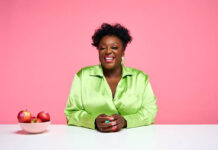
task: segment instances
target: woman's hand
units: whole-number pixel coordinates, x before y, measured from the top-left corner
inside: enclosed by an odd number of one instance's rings
[[[96,119],[95,121],[96,125],[96,127],[99,131],[104,132],[110,132],[111,130],[112,125],[113,127],[112,122],[114,119],[114,118],[105,114],[100,114]]]
[[[126,121],[121,115],[117,114],[115,114],[111,116],[109,116],[105,114],[100,114],[96,119],[96,126],[99,131],[104,132],[114,132],[119,131],[123,128],[126,127]]]
[[[122,129],[122,128],[126,128],[127,127],[127,123],[125,119],[123,119],[125,118],[118,114],[113,114],[112,116],[117,123],[117,127],[119,127],[117,129],[118,131]]]

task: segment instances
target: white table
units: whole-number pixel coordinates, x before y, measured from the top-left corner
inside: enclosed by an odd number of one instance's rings
[[[141,150],[139,149],[148,150],[218,150],[218,125],[153,125],[129,129],[124,129],[119,132],[109,133],[101,133],[95,130],[79,127],[63,125],[50,125],[47,131],[41,134],[25,134],[18,125],[0,125],[0,150],[67,150],[112,150],[117,149],[122,150]]]

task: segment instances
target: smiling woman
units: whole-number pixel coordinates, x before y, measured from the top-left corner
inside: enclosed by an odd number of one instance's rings
[[[123,128],[130,128],[148,125],[154,123],[156,114],[158,108],[156,104],[156,98],[153,92],[150,84],[148,75],[141,71],[140,70],[124,66],[123,60],[125,55],[125,50],[128,43],[131,42],[132,38],[129,34],[129,31],[123,26],[119,24],[111,25],[104,22],[99,29],[95,31],[94,35],[92,36],[93,44],[98,50],[100,65],[90,66],[83,68],[75,74],[66,106],[65,111],[64,110],[66,116],[68,125],[73,125],[96,129],[102,132],[114,132],[119,131]]]

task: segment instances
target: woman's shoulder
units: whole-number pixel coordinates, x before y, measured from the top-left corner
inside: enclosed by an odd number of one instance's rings
[[[126,71],[129,72],[130,72],[135,75],[147,76],[149,75],[140,69],[131,67],[125,67]]]
[[[78,76],[85,75],[89,75],[93,73],[94,72],[98,71],[100,68],[100,66],[98,65],[89,65],[91,66],[86,66],[81,68],[77,73]]]
[[[126,72],[133,75],[133,77],[135,77],[140,80],[140,79],[145,80],[149,80],[149,75],[140,69],[131,67],[125,67]]]

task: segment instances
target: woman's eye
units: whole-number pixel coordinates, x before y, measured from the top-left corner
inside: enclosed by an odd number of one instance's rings
[[[112,49],[118,49],[118,47],[112,47]]]
[[[103,50],[105,48],[101,47],[100,50]]]

